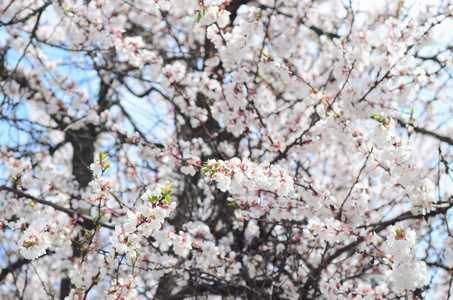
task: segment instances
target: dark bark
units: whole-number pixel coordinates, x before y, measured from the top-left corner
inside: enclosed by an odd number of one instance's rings
[[[0,275],[0,282],[1,282],[5,279],[7,275],[13,272],[18,269],[19,269],[24,265],[28,264],[31,261],[24,258],[20,259],[5,268],[1,270]]]
[[[94,154],[95,150],[94,145],[97,137],[96,128],[94,125],[90,124],[76,131],[70,131],[66,134],[66,138],[68,142],[70,142],[73,147],[74,151],[72,162],[73,171],[72,172],[81,189],[86,188],[88,184],[92,179],[92,173],[89,167],[94,160]]]

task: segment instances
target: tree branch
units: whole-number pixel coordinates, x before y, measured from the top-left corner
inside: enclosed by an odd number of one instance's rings
[[[68,208],[63,207],[55,203],[42,199],[33,196],[29,194],[13,188],[4,185],[0,185],[0,190],[4,190],[17,195],[21,197],[27,198],[33,201],[52,207],[56,210],[66,213],[69,217],[76,218],[80,217],[86,222],[82,223],[85,228],[89,224],[95,224],[91,217],[82,214],[78,212]],[[114,225],[98,221],[100,222],[97,223],[103,227],[108,228],[114,230],[115,226]]]
[[[411,124],[403,122],[404,121],[398,120],[397,121],[401,126],[405,127],[408,125],[413,127],[415,132],[417,132],[437,139],[448,144],[453,146],[453,139],[449,137],[441,135],[435,132],[425,129],[426,128],[417,127]]]

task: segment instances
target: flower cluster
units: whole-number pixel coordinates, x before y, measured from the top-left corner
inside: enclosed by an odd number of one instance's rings
[[[405,230],[399,227],[392,226],[388,235],[387,236],[387,252],[390,256],[390,259],[393,263],[392,268],[393,270],[392,275],[394,284],[402,290],[413,290],[423,285],[427,281],[426,266],[425,262],[416,260],[414,249],[416,241],[416,235],[415,231],[409,228]]]
[[[258,164],[248,160],[242,160],[238,158],[233,158],[227,161],[217,160],[209,160],[203,171],[208,177],[214,180],[221,191],[227,191],[233,194],[242,195],[246,194],[253,195],[260,190],[273,192],[280,197],[291,196],[294,191],[293,180],[279,165],[271,165],[267,162]]]
[[[128,253],[134,255],[139,254],[135,251],[140,248],[140,242],[143,237],[149,237],[154,230],[160,229],[163,225],[166,219],[175,208],[175,202],[171,202],[172,184],[170,184],[166,187],[159,185],[152,191],[148,190],[141,197],[145,204],[138,206],[136,209],[127,211],[127,220],[123,226],[124,227],[116,226],[115,231],[115,235],[111,239],[112,245],[116,253]]]
[[[351,228],[347,225],[339,221],[332,218],[327,218],[322,223],[318,218],[314,218],[308,221],[307,228],[304,229],[304,234],[306,238],[310,239],[319,238],[324,241],[328,241],[330,243],[341,243],[348,239],[351,240],[356,240],[357,237],[353,234]]]
[[[27,229],[23,234],[20,240],[21,245],[20,252],[24,258],[29,259],[35,259],[45,254],[47,249],[51,246],[48,232],[39,232],[33,229]]]
[[[209,160],[203,171],[211,180],[215,180],[218,188],[222,191],[228,191],[233,197],[228,199],[235,205],[241,208],[241,213],[246,217],[258,218],[268,212],[270,217],[275,220],[290,219],[297,218],[299,212],[305,208],[300,202],[292,200],[288,197],[293,196],[295,191],[292,178],[280,167],[276,165],[270,165],[268,161],[259,164],[251,162],[250,160],[241,160],[238,158],[234,158],[228,161],[216,160]]]
[[[62,257],[68,257],[72,254],[71,243],[72,235],[66,227],[65,229],[66,223],[69,223],[67,218],[63,217],[57,218],[55,219],[48,216],[34,220],[30,218],[30,226],[24,231],[19,239],[18,246],[23,257],[30,260],[34,260],[46,254],[46,252],[51,250],[57,252]],[[9,227],[14,225],[8,222]]]
[[[398,133],[396,129],[396,120],[377,114],[373,117],[380,122],[375,133],[375,138],[377,145],[374,157],[377,163],[374,173],[380,175],[380,180],[384,182],[389,181],[405,189],[412,204],[412,210],[415,214],[420,212],[425,213],[429,211],[431,204],[435,199],[434,185],[430,179],[424,177],[420,174],[420,170],[416,168],[412,157],[410,143]]]

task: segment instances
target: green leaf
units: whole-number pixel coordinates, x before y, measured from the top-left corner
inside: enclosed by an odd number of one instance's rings
[[[157,203],[160,199],[160,197],[158,196],[148,196],[149,201],[153,204]]]
[[[23,247],[27,249],[28,249],[32,246],[36,244],[35,243],[34,241],[29,241],[25,242],[22,246]]]
[[[263,50],[262,53],[265,57],[270,59],[271,57],[271,55]]]
[[[397,239],[398,238],[405,237],[406,234],[404,230],[397,229],[395,230],[396,234]]]
[[[258,16],[257,15],[257,20],[260,20],[263,14],[263,10],[260,10]]]

